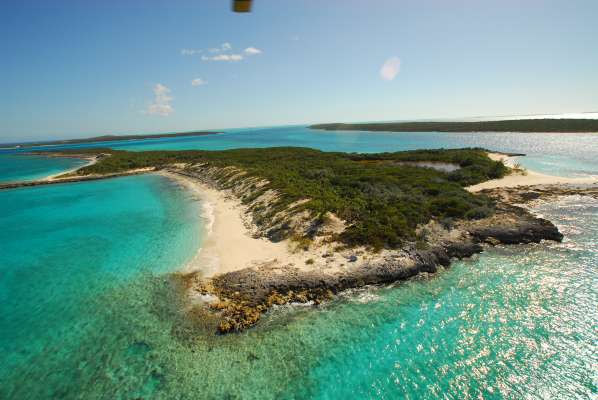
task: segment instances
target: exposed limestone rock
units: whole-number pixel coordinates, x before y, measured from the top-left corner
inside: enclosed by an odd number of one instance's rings
[[[475,238],[479,241],[491,244],[502,243],[502,244],[537,243],[543,240],[550,240],[561,241],[564,237],[550,221],[540,218],[534,216],[523,208],[503,204],[499,206],[499,211],[493,216],[484,220],[463,222],[462,227],[465,229]]]
[[[429,273],[436,272],[439,266],[448,267],[453,258],[462,259],[483,251],[482,243],[492,244],[503,243],[507,244],[536,242],[544,239],[561,240],[562,236],[554,225],[543,219],[534,217],[530,212],[518,207],[502,205],[495,216],[483,220],[458,222],[454,229],[445,229],[437,221],[426,225],[428,249],[419,249],[414,243],[397,250],[385,250],[379,254],[368,255],[368,261],[361,265],[334,273],[328,273],[322,270],[308,271],[291,266],[266,265],[255,268],[248,268],[215,276],[208,282],[197,275],[190,277],[192,290],[203,290],[219,297],[221,301],[216,308],[220,313],[220,322],[217,329],[220,334],[241,331],[257,323],[263,313],[273,305],[294,302],[312,302],[316,305],[343,290],[374,284],[385,284],[407,279],[424,272]]]
[[[331,213],[318,218],[302,207],[310,199],[302,199],[286,205],[281,204],[281,196],[264,180],[250,177],[234,167],[218,168],[202,164],[190,166],[178,172],[199,180],[241,199],[247,207],[245,216],[256,235],[275,241],[296,237],[301,239],[296,243],[301,248],[315,247],[315,252],[323,242],[329,245],[323,253],[317,253],[327,264],[336,257],[330,248],[336,248],[347,261],[346,266],[329,270],[322,268],[309,269],[271,263],[239,270],[204,279],[198,274],[188,276],[189,290],[205,295],[217,296],[220,301],[207,305],[218,318],[217,332],[221,334],[241,331],[256,324],[264,313],[273,305],[294,302],[319,304],[343,290],[374,284],[385,284],[407,279],[422,273],[435,273],[440,266],[447,267],[454,258],[461,259],[483,251],[483,244],[490,245],[538,242],[542,240],[562,240],[563,236],[551,222],[535,216],[525,209],[511,204],[518,202],[534,200],[553,190],[533,189],[484,192],[498,201],[496,213],[490,217],[479,220],[455,221],[431,221],[417,228],[417,241],[405,244],[401,249],[386,249],[376,253],[362,249],[349,249],[334,241],[335,237],[346,228],[346,223]]]
[[[513,204],[525,204],[537,200],[550,200],[560,196],[571,196],[575,195],[584,196],[589,196],[598,199],[598,185],[595,184],[591,185],[547,185],[527,186],[486,189],[479,192],[488,196],[502,203]]]

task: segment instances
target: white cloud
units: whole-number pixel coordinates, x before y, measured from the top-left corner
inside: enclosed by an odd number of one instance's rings
[[[226,42],[220,45],[220,47],[210,48],[209,47],[208,52],[213,53],[227,52],[228,51],[232,49],[232,45],[228,42]]]
[[[152,102],[148,106],[146,113],[149,114],[164,116],[167,116],[174,112],[174,110],[170,103],[173,99],[170,95],[171,90],[167,87],[158,82],[153,89],[154,94],[154,98]]]
[[[221,61],[234,62],[239,61],[243,59],[243,56],[239,54],[219,54],[215,56],[202,56],[202,60],[205,61]]]
[[[244,56],[251,56],[261,54],[262,50],[252,46],[245,48],[242,53],[231,53],[232,45],[228,42],[224,42],[218,47],[206,49],[208,53],[212,53],[212,55],[202,55],[201,59],[204,61],[216,61],[235,62],[243,60]],[[202,52],[201,50],[187,49],[182,49],[180,54],[189,55],[198,54]]]
[[[204,61],[216,61],[235,62],[243,60],[244,56],[251,56],[261,54],[262,50],[252,46],[247,48],[243,50],[243,53],[231,53],[232,45],[228,42],[226,42],[217,47],[206,50],[214,55],[202,55],[201,59]]]
[[[196,78],[192,80],[191,83],[192,86],[201,86],[207,84],[207,81],[206,81],[201,78]]]
[[[243,59],[243,56],[239,54],[232,54],[228,55],[221,55],[218,57],[217,55],[218,60],[225,61],[239,61]]]
[[[380,70],[380,75],[382,79],[390,81],[394,79],[399,72],[401,63],[399,58],[395,56],[396,57],[392,57],[385,61]]]
[[[262,53],[262,51],[254,47],[249,47],[244,50],[244,52],[245,54],[250,55],[257,55]]]
[[[203,50],[195,49],[190,49],[185,48],[181,49],[181,55],[185,56],[189,56],[201,53],[202,51]]]

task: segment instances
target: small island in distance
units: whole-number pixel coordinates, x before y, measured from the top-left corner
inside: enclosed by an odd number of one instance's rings
[[[23,148],[27,148],[41,146],[51,146],[75,144],[86,144],[98,142],[106,142],[122,140],[138,140],[163,138],[186,137],[192,137],[218,134],[222,132],[208,131],[194,131],[192,132],[168,133],[129,135],[105,135],[87,138],[73,139],[60,140],[36,142],[3,144],[0,144],[0,147]]]
[[[598,119],[519,119],[517,120],[477,121],[464,122],[460,121],[433,122],[429,121],[415,122],[388,122],[366,123],[332,123],[309,125],[311,129],[329,130],[362,131],[405,132],[524,132],[569,133],[598,132]]]

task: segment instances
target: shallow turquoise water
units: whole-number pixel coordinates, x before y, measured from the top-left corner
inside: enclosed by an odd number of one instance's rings
[[[349,292],[323,307],[285,306],[272,310],[258,327],[243,334],[220,337],[193,326],[180,315],[176,284],[159,272],[165,269],[144,256],[142,263],[151,263],[143,272],[120,274],[111,279],[90,269],[65,275],[46,273],[31,277],[32,271],[7,280],[23,288],[9,293],[1,300],[15,311],[8,315],[3,307],[2,366],[0,397],[26,399],[63,398],[157,399],[236,398],[269,399],[409,398],[413,399],[460,398],[556,398],[561,399],[590,398],[597,388],[596,357],[593,347],[598,339],[595,327],[598,316],[597,269],[598,201],[576,198],[538,207],[544,215],[556,221],[567,237],[566,242],[496,248],[437,274],[384,288],[369,288]]]
[[[255,329],[239,335],[217,337],[183,317],[178,281],[169,275],[192,256],[201,240],[199,203],[173,183],[159,176],[141,176],[94,182],[0,191],[0,398],[17,399],[247,398],[268,399],[409,398],[413,399],[510,398],[591,398],[598,390],[596,343],[598,339],[598,201],[571,197],[536,209],[556,223],[566,236],[566,242],[496,248],[434,275],[384,288],[370,288],[349,292],[323,307],[289,306],[274,308]],[[527,163],[544,167],[535,169],[563,175],[598,174],[597,135],[557,137],[514,134],[425,134],[313,133],[300,126],[265,130],[243,130],[212,137],[113,144],[137,150],[156,148],[221,148],[278,145],[302,145],[331,150],[386,151],[409,148],[477,146],[530,153]]]
[[[68,158],[53,158],[34,156],[26,156],[11,154],[4,154],[0,151],[0,182],[6,182],[38,179],[46,176],[55,174],[84,165],[86,161],[78,159]]]
[[[104,319],[114,315],[103,315],[104,307],[114,307],[120,300],[111,296],[132,282],[159,279],[166,272],[179,268],[195,253],[201,239],[198,204],[189,194],[164,178],[155,175],[93,182],[0,191],[0,242],[2,246],[0,259],[0,398],[57,398],[61,390],[72,391],[80,384],[78,368],[94,362],[95,357],[110,357],[114,348],[107,343],[118,341],[119,331]],[[105,346],[105,354],[84,352],[81,346],[90,346],[89,351],[100,351],[97,345]],[[68,362],[84,354],[83,365],[73,365]]]
[[[528,154],[519,160],[525,167],[543,173],[562,176],[586,176],[590,174],[598,175],[598,133],[575,133],[571,134],[549,133],[449,133],[428,132],[406,133],[364,132],[353,131],[341,132],[313,130],[303,126],[283,126],[279,127],[237,129],[225,130],[224,134],[197,137],[165,138],[137,141],[120,141],[91,144],[64,146],[67,148],[108,147],[139,151],[148,150],[169,150],[196,149],[217,150],[245,147],[299,146],[316,148],[327,151],[366,152],[378,152],[433,148],[481,147],[499,151]],[[2,156],[7,151],[0,151],[0,166],[2,163]],[[52,147],[58,149],[64,147]]]
[[[550,399],[589,398],[596,393],[598,375],[595,369],[598,313],[598,201],[579,198],[569,198],[552,205],[542,205],[536,209],[557,223],[567,238],[563,244],[550,243],[494,249],[472,260],[457,263],[449,270],[430,278],[399,285],[392,289],[364,291],[333,308],[343,321],[339,329],[338,342],[308,375],[312,385],[306,386],[305,395],[311,398],[480,398],[545,398]],[[363,331],[356,334],[350,327],[350,319],[358,319]]]

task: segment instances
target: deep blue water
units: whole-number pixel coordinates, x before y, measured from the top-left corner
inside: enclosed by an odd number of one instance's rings
[[[93,182],[0,191],[0,398],[15,399],[249,398],[260,399],[313,399],[366,398],[453,399],[472,398],[589,399],[597,393],[596,353],[598,308],[598,201],[586,198],[568,198],[537,206],[535,210],[556,223],[566,236],[565,242],[496,248],[431,276],[383,288],[367,288],[346,293],[323,307],[287,306],[274,308],[256,328],[242,334],[217,337],[182,318],[176,281],[170,275],[194,255],[201,241],[200,203],[177,185],[160,176],[140,176]],[[497,150],[529,153],[523,164],[541,172],[564,175],[598,175],[598,135],[506,134],[439,134],[347,133],[308,131],[303,127],[231,131],[219,136],[117,143],[110,146],[134,150],[195,148],[216,149],[281,145],[348,151],[391,151],[399,149],[478,146]],[[57,172],[52,158],[45,172],[38,168],[38,176]],[[0,162],[10,162],[5,150]]]

